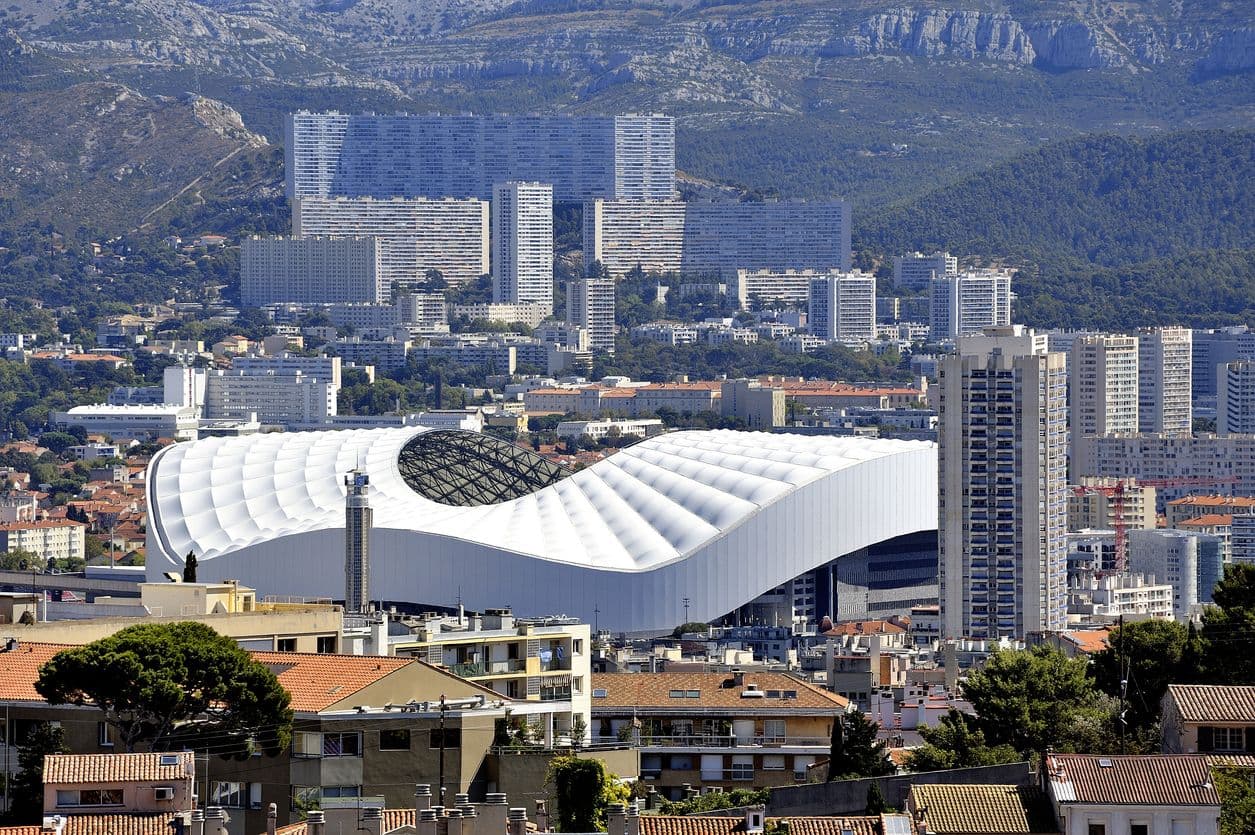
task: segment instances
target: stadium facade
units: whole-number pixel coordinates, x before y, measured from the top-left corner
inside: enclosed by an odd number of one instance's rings
[[[918,542],[937,529],[937,457],[935,445],[927,442],[723,431],[683,431],[648,439],[575,473],[523,449],[477,433],[407,428],[268,434],[171,445],[154,457],[148,475],[148,577],[155,581],[182,567],[186,553],[195,551],[203,580],[238,579],[268,594],[339,597],[345,585],[345,473],[357,469],[369,476],[374,520],[371,538],[371,594],[377,599],[447,605],[458,599],[473,610],[508,605],[521,615],[567,613],[618,631],[664,630],[687,619],[711,622],[808,577],[821,595],[839,557],[908,554],[918,563]],[[924,559],[917,576],[895,580],[916,592],[937,574]],[[836,614],[829,601],[812,601],[815,615]]]

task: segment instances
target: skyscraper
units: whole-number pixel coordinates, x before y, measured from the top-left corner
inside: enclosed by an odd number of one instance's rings
[[[346,521],[345,532],[346,540],[345,563],[345,612],[356,613],[369,611],[370,606],[369,561],[370,534],[373,521],[373,512],[369,500],[369,476],[360,470],[356,469],[345,476],[346,493],[345,514]]]
[[[1086,445],[1096,436],[1138,432],[1139,369],[1138,337],[1123,335],[1088,334],[1079,336],[1073,341],[1068,364],[1071,446],[1069,483],[1079,483],[1079,465],[1086,457]]]
[[[1255,433],[1255,360],[1239,360],[1219,366],[1217,370],[1217,434],[1237,433],[1248,434]]]
[[[953,340],[963,335],[979,333],[982,329],[1009,325],[1011,309],[1011,278],[1010,274],[989,270],[936,277],[930,283],[930,321],[929,338],[934,341]]]
[[[947,252],[938,251],[928,255],[917,252],[904,256],[894,257],[894,284],[896,288],[914,290],[927,289],[933,279],[958,274],[958,260]]]
[[[1146,433],[1184,434],[1192,432],[1192,330],[1181,327],[1139,329],[1139,432]]]
[[[811,279],[808,303],[808,325],[812,334],[824,339],[852,343],[873,340],[876,335],[876,281],[874,275],[857,271],[846,273],[831,273]]]
[[[495,185],[492,206],[492,255],[493,299],[495,303],[524,304],[542,304],[551,312],[553,305],[553,187],[548,184],[529,182],[512,182]]]
[[[942,628],[945,636],[992,639],[1066,627],[1066,355],[1046,351],[1046,338],[1018,325],[986,329],[982,335],[959,338],[956,352],[943,359],[940,375],[939,474],[939,567]]]
[[[596,350],[603,350],[613,354],[615,347],[615,283],[613,279],[603,278],[583,278],[569,281],[567,285],[567,322],[587,330],[589,348]]]

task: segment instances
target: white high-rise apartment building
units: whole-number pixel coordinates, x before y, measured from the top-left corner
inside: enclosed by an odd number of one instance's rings
[[[1068,365],[1071,439],[1070,483],[1079,483],[1079,463],[1086,455],[1085,447],[1096,436],[1121,433],[1135,433],[1138,427],[1139,353],[1138,338],[1133,336],[1099,334],[1078,336],[1072,343]]]
[[[591,278],[570,280],[567,285],[567,322],[586,331],[589,348],[615,353],[615,283],[613,279]]]
[[[1203,602],[1210,602],[1212,589],[1223,573],[1222,541],[1219,536],[1168,529],[1134,530],[1129,532],[1129,569],[1136,573],[1154,577],[1157,582],[1172,586],[1174,595],[1174,617],[1179,620],[1188,619],[1192,608]]]
[[[290,200],[306,197],[471,197],[488,200],[496,182],[533,181],[552,183],[557,201],[581,201],[594,198],[671,199],[675,193],[675,126],[673,117],[657,114],[593,116],[356,115],[300,112],[289,116],[285,128],[287,191]]]
[[[1185,434],[1192,432],[1192,330],[1181,327],[1164,327],[1139,329],[1139,431],[1143,433]]]
[[[860,271],[844,273],[831,273],[811,280],[808,304],[808,326],[813,335],[831,341],[858,343],[874,340],[876,333],[876,284],[874,275]]]
[[[512,182],[497,185],[494,189],[492,211],[492,262],[494,303],[539,304],[553,310],[553,187],[548,184],[529,182]]]
[[[963,335],[979,333],[986,328],[1009,325],[1011,314],[1011,274],[988,270],[983,270],[935,278],[930,282],[930,318],[929,339],[934,341],[953,340]]]
[[[271,356],[258,356],[252,355],[235,357],[231,363],[231,371],[253,376],[273,375],[284,376],[302,375],[330,383],[338,389],[342,384],[342,359],[337,356],[305,356],[287,352],[282,352]]]
[[[336,415],[338,387],[327,380],[321,380],[298,372],[294,374],[251,374],[236,370],[226,371],[210,371],[207,379],[204,415],[206,419],[247,421],[254,415],[261,424],[288,426],[320,424],[328,417]]]
[[[940,375],[939,461],[940,465],[939,548],[941,619],[945,637],[990,639],[1065,628],[1067,599],[1066,382],[1066,356],[1046,350],[1046,337],[1017,325],[987,329],[982,335],[959,338],[956,352],[943,359]]]
[[[808,202],[796,201],[762,202],[696,202],[636,200],[596,200],[585,202],[583,218],[585,272],[597,261],[616,279],[639,265],[645,272],[720,273],[732,279],[738,270],[850,270],[850,204],[843,201]]]
[[[933,279],[958,274],[958,259],[947,252],[938,251],[928,255],[917,252],[904,256],[894,257],[894,286],[900,289],[918,290],[929,288]]]
[[[1255,360],[1240,360],[1219,366],[1217,370],[1217,434],[1239,433],[1246,434],[1255,433]]]
[[[450,285],[472,281],[489,272],[489,202],[476,199],[394,199],[309,197],[296,199],[293,204],[293,234],[299,237],[336,236],[373,236],[378,240],[379,260],[376,301],[391,298],[394,286],[408,289],[423,279],[429,270],[438,270]]]
[[[350,237],[266,238],[252,237],[242,241],[241,262],[241,300],[245,306],[260,306],[275,303],[300,303],[379,302],[380,247],[376,239],[369,237]]]
[[[749,309],[755,299],[764,304],[776,302],[793,305],[806,305],[809,301],[811,280],[827,274],[818,270],[756,270],[738,269],[737,274],[736,296],[741,309]]]

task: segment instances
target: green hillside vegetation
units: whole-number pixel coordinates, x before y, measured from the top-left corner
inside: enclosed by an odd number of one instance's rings
[[[1019,259],[1045,266],[1060,258],[1108,266],[1143,262],[1205,250],[1249,249],[1255,247],[1255,179],[1251,176],[1255,153],[1255,131],[1208,130],[1149,137],[1094,136],[1068,141],[1033,151],[911,201],[856,220],[856,248],[885,254],[942,248],[964,255]]]

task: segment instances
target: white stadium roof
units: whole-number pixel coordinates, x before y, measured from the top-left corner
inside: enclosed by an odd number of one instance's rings
[[[723,431],[683,431],[651,438],[535,491],[494,504],[455,506],[427,499],[407,482],[399,462],[405,445],[428,430],[418,427],[254,435],[171,445],[154,457],[149,474],[149,578],[180,568],[187,551],[196,551],[203,578],[238,578],[265,593],[343,597],[344,474],[358,467],[369,475],[373,522],[371,562],[373,596],[449,605],[459,596],[472,608],[511,605],[522,614],[570,613],[588,617],[599,606],[602,622],[621,629],[670,628],[688,596],[696,619],[715,618],[787,580],[859,548],[900,535],[936,528],[936,448],[927,442]]]

